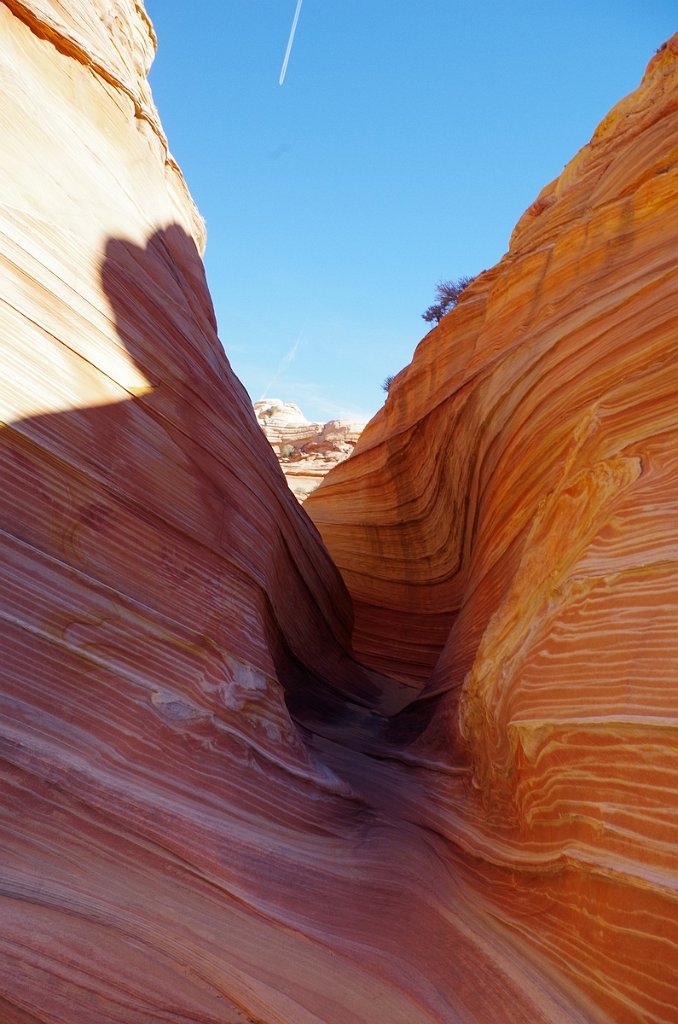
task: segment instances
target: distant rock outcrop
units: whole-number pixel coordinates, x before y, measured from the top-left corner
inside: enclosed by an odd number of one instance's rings
[[[297,405],[276,399],[267,399],[254,402],[254,408],[258,421],[275,452],[291,489],[302,504],[330,470],[350,456],[365,426],[364,422],[341,420],[332,420],[326,423],[308,422]]]

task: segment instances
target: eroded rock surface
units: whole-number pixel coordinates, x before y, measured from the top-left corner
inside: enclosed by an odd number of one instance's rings
[[[639,89],[616,106],[558,179],[546,187],[516,227],[507,256],[470,285],[454,310],[420,344],[411,365],[397,377],[383,410],[367,427],[351,460],[334,471],[306,503],[353,595],[356,611],[355,648],[370,666],[397,675],[422,696],[399,721],[400,738],[417,724],[423,733],[407,750],[412,763],[437,765],[440,773],[418,809],[469,865],[471,884],[490,913],[507,924],[519,942],[534,947],[567,974],[618,1022],[678,1020],[678,502],[678,267],[678,36],[654,55]]]
[[[298,500],[302,503],[331,469],[350,456],[365,425],[362,421],[333,420],[325,423],[308,421],[297,405],[276,399],[263,399],[254,403],[254,409],[259,423],[276,454],[289,485]]]
[[[453,344],[453,317],[428,339],[358,447],[363,453],[347,476],[344,463],[318,493],[316,514],[359,601],[358,647],[377,670],[362,667],[351,653],[352,605],[315,527],[295,500],[218,341],[200,255],[203,228],[164,138],[145,78],[155,45],[141,4],[117,0],[7,2],[0,7],[0,124],[1,402],[0,575],[0,1021],[11,1024],[460,1024],[674,1019],[674,911],[673,586],[671,346],[667,324],[676,309],[670,235],[675,242],[675,46],[656,57],[642,91],[614,113],[592,149],[534,206],[504,264],[476,282],[453,316],[469,333]],[[345,553],[353,541],[373,581],[367,602]],[[359,496],[340,512],[338,495],[353,479]],[[398,713],[415,691],[430,695]]]

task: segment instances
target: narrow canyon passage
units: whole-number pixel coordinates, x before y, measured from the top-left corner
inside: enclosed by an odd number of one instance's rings
[[[395,730],[387,717],[350,704],[343,713],[333,705],[324,722],[315,714],[312,731],[300,724],[308,749],[342,781],[359,801],[358,832],[341,836],[333,862],[333,892],[323,879],[318,897],[305,903],[297,922],[305,932],[312,923],[303,916],[307,911],[332,947],[357,953],[373,975],[371,1020],[385,1013],[389,1020],[457,1022],[497,1019],[515,1021],[601,1021],[609,1019],[584,998],[553,975],[547,964],[526,954],[526,949],[471,884],[473,873],[464,862],[463,847],[454,855],[454,840],[443,822],[449,821],[447,801],[464,802],[469,770],[419,761],[409,752],[415,729],[407,728],[407,744],[399,743],[393,734],[403,736],[403,727]],[[390,693],[387,681],[381,704],[402,705],[405,698],[397,681]],[[398,993],[394,1003],[390,994],[393,986]]]
[[[678,36],[657,50],[637,91],[619,102],[591,139],[522,216],[501,262],[475,279],[450,314],[424,338],[349,458],[299,507],[221,346],[203,264],[204,226],[169,148],[146,81],[156,37],[140,2],[13,0],[1,4],[0,335],[6,372],[0,379],[0,1021],[4,1024],[608,1024],[675,1024],[678,1019],[678,761],[675,666],[678,662],[678,427],[677,422]]]

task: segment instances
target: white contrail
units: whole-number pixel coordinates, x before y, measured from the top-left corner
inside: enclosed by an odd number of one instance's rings
[[[299,334],[295,342],[288,352],[283,357],[273,377],[269,382],[259,400],[263,400],[268,397],[268,393],[273,385],[277,381],[284,371],[295,359],[301,343],[303,334],[303,329]]]
[[[301,8],[302,4],[302,0],[297,0],[296,8],[290,33],[282,67],[279,80],[279,84],[281,87],[285,79],[288,64]]]

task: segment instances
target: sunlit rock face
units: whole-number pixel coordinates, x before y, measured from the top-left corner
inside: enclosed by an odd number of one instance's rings
[[[0,6],[0,344],[2,348],[0,462],[0,1021],[4,1024],[556,1024],[675,1020],[674,808],[672,563],[670,345],[674,172],[668,148],[674,50],[656,56],[643,92],[611,117],[595,145],[529,213],[504,264],[474,284],[456,312],[424,345],[361,445],[374,488],[368,503],[364,467],[342,513],[375,588],[371,620],[360,595],[357,640],[374,664],[392,668],[396,682],[358,664],[351,653],[351,601],[318,533],[294,498],[220,345],[200,257],[204,230],[166,143],[145,78],[154,49],[153,32],[138,2],[6,2]],[[431,695],[402,711],[415,681]],[[341,466],[315,510],[341,488]]]
[[[254,410],[259,423],[277,456],[289,486],[299,501],[303,503],[330,470],[350,456],[365,426],[364,422],[344,420],[332,420],[325,423],[308,421],[297,405],[276,399],[262,399],[254,403]]]
[[[416,812],[448,839],[486,911],[509,927],[520,945],[536,948],[617,1021],[678,1021],[678,283],[678,36],[654,55],[639,90],[614,107],[585,147],[521,218],[503,261],[471,283],[454,311],[420,343],[411,365],[397,377],[382,412],[367,427],[351,460],[335,469],[306,503],[356,600],[355,648],[373,667],[395,673],[425,697],[401,716],[393,735],[410,738],[409,762],[440,769]]]
[[[149,24],[138,3],[0,4],[0,129],[0,342],[2,346],[0,669],[0,1020],[5,1024],[30,1021],[100,1022],[318,1020],[332,964],[321,940],[295,929],[296,902],[322,884],[310,865],[326,858],[344,818],[349,850],[362,806],[347,785],[310,754],[287,712],[283,691],[349,690],[361,701],[373,696],[374,685],[346,653],[352,618],[347,594],[313,527],[294,500],[217,339],[200,256],[203,227],[168,151],[144,77],[154,46]]]
[[[349,655],[352,606],[312,523],[294,499],[219,344],[201,262],[202,226],[166,144],[144,77],[154,49],[152,31],[139,3],[46,3],[0,4],[0,240],[1,280],[0,607],[0,1019],[3,1024],[370,1024],[430,1024],[500,1018],[508,1005],[512,1021],[588,1022],[589,1007],[565,979],[550,977],[511,943],[509,933],[465,897],[442,853],[442,840],[399,815],[418,799],[420,781],[351,749],[383,742],[385,719],[369,708],[394,706],[394,694]],[[307,727],[294,725],[288,704]]]

